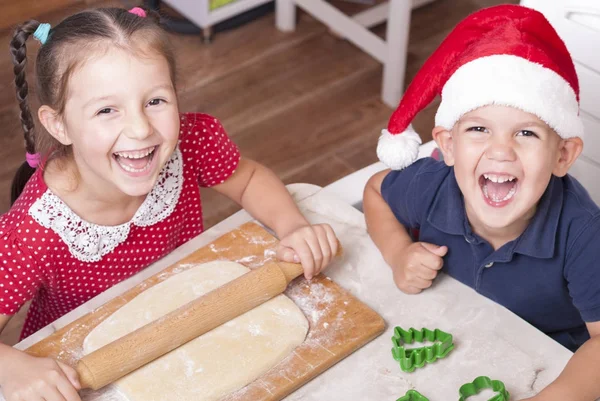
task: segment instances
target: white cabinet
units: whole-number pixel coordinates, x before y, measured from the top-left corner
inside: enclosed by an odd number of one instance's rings
[[[267,3],[274,0],[235,0],[232,2],[221,6],[212,10],[210,8],[210,0],[161,0],[180,13],[196,25],[203,29],[206,33],[213,25],[242,13],[251,9]]]
[[[600,205],[600,55],[600,0],[521,0],[521,4],[538,10],[543,13],[556,29],[571,53],[579,77],[581,114],[585,127],[584,150],[582,155],[572,168],[571,172],[588,190],[595,201]]]
[[[322,22],[339,35],[344,37],[383,64],[382,100],[393,109],[397,107],[404,90],[404,81],[411,14],[411,10],[436,0],[390,0],[386,2],[382,2],[357,14],[350,16],[337,9],[326,0],[276,0],[276,26],[283,31],[294,31],[296,23],[296,7],[300,8]],[[385,40],[368,29],[383,22],[387,22],[387,30]]]

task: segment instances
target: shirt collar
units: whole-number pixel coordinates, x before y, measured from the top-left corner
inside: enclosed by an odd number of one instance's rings
[[[46,228],[51,229],[64,241],[73,257],[83,262],[98,262],[107,254],[111,252],[119,245],[127,240],[132,224],[141,227],[151,226],[162,221],[171,215],[177,205],[183,185],[183,158],[178,146],[161,171],[157,181],[132,219],[128,222],[115,226],[105,226],[92,223],[85,220],[78,215],[61,199],[48,188],[30,207],[28,212],[36,222]]]
[[[466,225],[468,224],[466,216],[466,212],[462,195],[455,178],[454,169],[451,167],[451,172],[443,182],[436,194],[430,211],[427,217],[427,221],[439,230],[449,234],[466,236],[467,232]]]
[[[537,258],[550,258],[554,255],[556,234],[563,203],[563,188],[562,182],[559,178],[552,176],[546,190],[538,203],[536,212],[530,224],[520,237],[502,247],[499,251],[503,251],[507,260],[511,259],[514,252]],[[455,177],[453,168],[448,177],[439,188],[427,218],[428,222],[437,229],[448,234],[468,237],[473,235],[468,222],[463,197]]]

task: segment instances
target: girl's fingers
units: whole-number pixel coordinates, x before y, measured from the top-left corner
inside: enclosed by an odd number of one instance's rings
[[[62,382],[64,383],[59,383],[57,387],[61,394],[65,401],[81,401],[81,399],[72,383],[68,383]]]
[[[310,281],[314,275],[315,265],[311,249],[309,245],[305,239],[300,239],[296,245],[295,243],[294,249],[300,260],[299,262],[302,264],[305,278]]]
[[[81,387],[79,380],[77,371],[73,368],[59,361],[56,361],[58,365],[64,374],[68,379],[73,387],[78,390],[82,388]]]
[[[291,263],[299,263],[299,258],[294,250],[291,248],[280,244],[277,249],[276,253],[276,257],[280,260]]]
[[[328,225],[325,225],[324,227],[327,237],[331,251],[332,258],[336,256],[338,251],[339,246],[339,242],[332,227]]]
[[[67,401],[81,401],[81,400],[77,392],[77,390],[81,389],[81,384],[80,384],[77,371],[71,367],[58,361],[56,362],[70,383],[60,383],[58,387],[59,390]]]
[[[313,235],[309,235],[305,240],[310,250],[313,267],[311,274],[309,279],[311,279],[321,270],[323,261],[323,255],[320,243],[316,233],[312,232]]]
[[[318,227],[320,228],[315,227],[317,232],[317,239],[318,239],[322,257],[321,265],[316,269],[315,274],[319,274],[331,261],[334,254],[332,252],[330,243],[327,236],[327,233],[324,227]]]

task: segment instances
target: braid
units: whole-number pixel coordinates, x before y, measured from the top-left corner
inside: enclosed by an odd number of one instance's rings
[[[26,42],[29,37],[37,28],[41,24],[37,21],[31,20],[26,22],[17,28],[10,44],[10,50],[14,66],[16,92],[16,96],[21,110],[20,116],[25,138],[26,150],[31,154],[35,153],[34,121],[29,106],[27,98],[28,94],[28,85],[26,79],[27,49]]]
[[[36,153],[35,146],[35,125],[28,102],[28,86],[26,78],[27,51],[26,40],[32,35],[40,24],[40,22],[34,20],[30,20],[16,28],[10,46],[10,50],[14,67],[16,94],[20,109],[20,117],[24,135],[26,151],[31,154]],[[35,171],[26,161],[18,170],[12,182],[11,195],[11,204],[15,202],[29,179]]]

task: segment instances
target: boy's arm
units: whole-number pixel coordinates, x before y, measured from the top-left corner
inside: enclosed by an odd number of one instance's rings
[[[368,232],[373,241],[382,254],[384,259],[388,265],[394,266],[394,255],[398,253],[398,249],[406,248],[413,242],[406,229],[397,219],[388,204],[386,203],[381,194],[381,185],[385,177],[391,170],[385,170],[376,174],[372,177],[368,181],[364,191],[363,202],[363,208]]]
[[[413,242],[404,225],[399,222],[394,213],[381,194],[382,182],[390,170],[387,170],[376,174],[369,180],[364,190],[363,207],[369,234],[381,253],[386,263],[391,267],[395,283],[400,290],[408,294],[416,294],[431,286],[443,264],[443,257],[447,251],[447,247],[421,242]]]
[[[524,401],[562,401],[566,400],[573,401],[593,401],[600,398],[600,322],[586,323],[591,338],[578,349],[557,379],[537,395]]]

